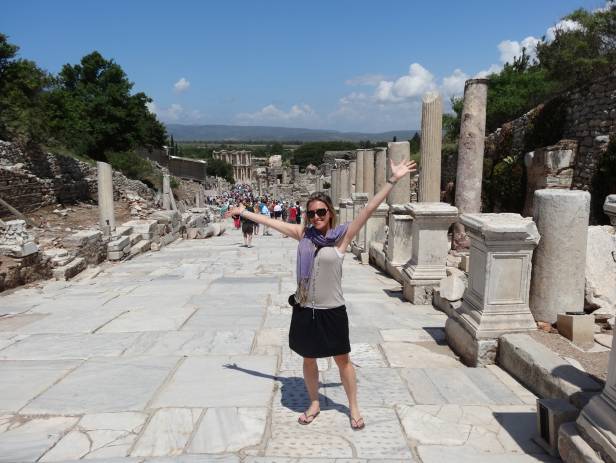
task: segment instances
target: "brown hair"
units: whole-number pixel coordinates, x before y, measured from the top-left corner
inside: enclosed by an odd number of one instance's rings
[[[332,202],[329,196],[322,192],[313,192],[309,197],[306,203],[306,213],[308,212],[311,202],[318,201],[325,203],[328,209],[330,214],[330,218],[329,223],[330,228],[334,228],[334,225],[336,221],[336,213]],[[308,227],[309,220],[306,220],[305,227]]]

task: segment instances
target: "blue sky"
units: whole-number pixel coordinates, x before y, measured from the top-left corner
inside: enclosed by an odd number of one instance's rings
[[[517,52],[522,44],[531,45],[568,13],[580,7],[591,10],[605,5],[605,0],[565,0],[349,1],[345,0],[275,1],[131,1],[107,0],[103,2],[64,0],[49,1],[3,0],[0,18],[0,31],[10,36],[9,41],[20,46],[20,56],[34,61],[41,67],[56,74],[66,62],[74,64],[94,49],[120,64],[138,91],[143,91],[153,99],[152,109],[164,123],[271,125],[372,132],[419,128],[422,94],[430,89],[442,92],[445,101],[462,92],[464,80],[500,66]]]

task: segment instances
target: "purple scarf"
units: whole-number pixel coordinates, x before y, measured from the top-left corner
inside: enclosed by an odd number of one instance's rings
[[[345,223],[327,231],[325,236],[318,232],[314,227],[310,226],[305,230],[304,237],[300,240],[297,251],[297,278],[298,288],[296,294],[297,302],[301,305],[305,304],[308,297],[308,290],[312,269],[317,251],[323,247],[330,247],[335,246],[342,236],[344,236],[349,225]]]

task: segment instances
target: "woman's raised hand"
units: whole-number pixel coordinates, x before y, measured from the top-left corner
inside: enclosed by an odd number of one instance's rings
[[[391,171],[392,175],[396,181],[402,178],[408,173],[413,173],[417,171],[417,166],[415,161],[407,160],[399,162],[401,163],[395,164],[393,162],[390,158],[390,163]]]
[[[245,210],[245,206],[243,205],[239,205],[241,206],[238,206],[228,210],[224,215],[224,218],[227,218],[231,216],[236,216],[241,214],[241,212]]]

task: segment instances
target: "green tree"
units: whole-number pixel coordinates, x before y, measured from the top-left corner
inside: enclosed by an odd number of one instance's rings
[[[208,175],[216,176],[221,177],[231,183],[235,182],[234,181],[232,165],[220,159],[216,159],[212,158],[207,161],[207,169]]]
[[[413,154],[419,153],[420,152],[421,144],[421,137],[418,131],[413,136],[409,141],[410,148],[410,152]]]
[[[537,56],[542,68],[546,70],[546,77],[551,80],[559,82],[562,88],[587,81],[605,74],[616,65],[616,4],[612,3],[607,8],[590,12],[580,8],[562,19],[572,21],[578,24],[579,28],[555,28],[553,41],[544,40],[537,45]]]
[[[26,143],[44,141],[49,133],[46,91],[52,82],[51,76],[36,66],[33,61],[16,58],[19,47],[8,42],[8,37],[0,32],[0,138],[18,141]]]
[[[129,81],[121,67],[112,60],[107,60],[99,53],[95,51],[83,57],[78,65],[64,65],[58,77],[57,85],[51,97],[58,111],[65,116],[57,122],[57,129],[63,143],[80,153],[98,160],[105,160],[107,151],[126,151],[139,145],[158,147],[164,144],[166,137],[165,129],[149,111],[146,104],[152,100],[143,93],[131,94],[133,83]]]

